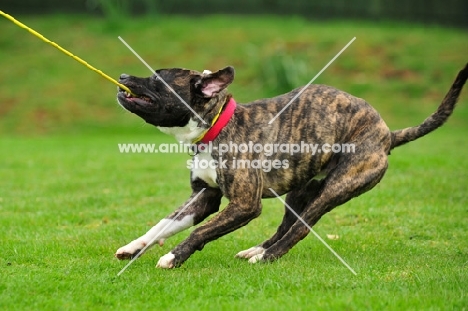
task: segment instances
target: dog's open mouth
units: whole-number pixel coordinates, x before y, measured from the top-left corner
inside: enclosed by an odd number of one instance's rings
[[[146,95],[135,95],[128,92],[124,90],[119,88],[119,99],[129,102],[133,102],[137,104],[145,104],[152,103],[152,101],[150,97]]]

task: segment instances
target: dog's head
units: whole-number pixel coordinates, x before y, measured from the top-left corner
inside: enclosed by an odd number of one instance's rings
[[[228,96],[226,88],[234,79],[234,67],[227,67],[213,73],[201,73],[196,71],[178,68],[157,70],[155,74],[145,79],[124,74],[120,76],[119,82],[126,86],[132,91],[133,95],[119,88],[117,96],[118,102],[127,110],[138,115],[148,123],[160,127],[182,127],[187,125],[191,119],[198,122],[199,126],[209,125],[221,106],[225,103]],[[199,115],[205,122],[198,119]]]

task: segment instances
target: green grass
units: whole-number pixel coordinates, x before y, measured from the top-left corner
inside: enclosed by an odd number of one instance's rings
[[[359,274],[355,277],[322,245],[311,235],[274,264],[251,265],[233,257],[237,251],[253,246],[273,234],[283,214],[283,208],[279,200],[265,200],[263,214],[246,227],[207,245],[202,252],[197,252],[180,268],[168,271],[155,268],[156,260],[186,237],[190,230],[169,239],[163,249],[156,247],[140,258],[120,277],[115,276],[125,264],[112,257],[116,249],[143,233],[187,198],[190,192],[185,154],[119,154],[117,144],[124,142],[174,142],[173,138],[164,135],[116,106],[114,96],[114,86],[8,22],[0,19],[0,89],[0,239],[2,247],[0,258],[0,310],[108,310],[112,309],[249,310],[462,310],[468,307],[467,180],[468,95],[465,90],[456,111],[446,125],[428,136],[392,152],[389,171],[376,188],[326,215],[314,228],[323,237],[335,233],[341,238],[327,241]],[[458,71],[467,60],[468,35],[463,31],[396,24],[314,23],[298,19],[223,17],[184,19],[179,17],[124,22],[117,30],[110,30],[104,21],[75,16],[52,16],[48,18],[25,18],[24,22],[115,78],[122,72],[147,76],[147,69],[115,38],[121,34],[154,68],[179,66],[200,69],[213,69],[231,64],[237,68],[237,79],[230,89],[240,102],[273,95],[261,79],[264,63],[281,51],[297,61],[310,63],[310,78],[354,36],[358,39],[316,82],[332,85],[366,99],[378,109],[391,128],[415,125],[434,111]]]
[[[459,145],[465,138],[462,134],[449,135],[443,130],[431,137],[401,148],[392,154],[390,169],[382,183],[370,192],[325,216],[314,229],[321,235],[338,234],[341,239],[328,242],[359,274],[355,277],[328,252],[313,236],[309,236],[277,263],[253,266],[232,257],[236,252],[256,244],[274,232],[283,212],[282,204],[276,200],[264,200],[264,214],[248,226],[206,246],[204,250],[193,255],[181,268],[169,271],[155,269],[156,260],[189,234],[183,233],[169,240],[163,249],[154,248],[137,261],[120,277],[115,277],[124,264],[111,257],[115,250],[140,234],[182,202],[189,193],[188,174],[184,166],[188,156],[182,154],[168,155],[118,154],[117,142],[128,141],[164,143],[172,140],[164,136],[72,136],[35,139],[3,139],[0,144],[1,150],[8,150],[8,157],[3,162],[0,207],[2,246],[0,265],[2,271],[0,305],[8,309],[71,309],[129,307],[148,309],[176,307],[189,310],[211,309],[214,305],[224,309],[344,309],[461,309],[466,304],[467,274],[466,190],[467,166],[465,154],[447,146]]]

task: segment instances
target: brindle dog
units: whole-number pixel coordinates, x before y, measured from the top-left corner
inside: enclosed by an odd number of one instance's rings
[[[115,256],[119,259],[131,259],[150,243],[162,245],[166,238],[201,222],[211,214],[219,211],[221,198],[226,197],[230,202],[223,210],[191,233],[189,237],[160,259],[157,266],[163,268],[171,268],[181,265],[197,250],[202,250],[205,244],[241,227],[260,215],[262,208],[261,199],[274,197],[272,189],[279,195],[286,194],[286,202],[312,227],[325,213],[374,187],[383,177],[388,165],[387,157],[392,149],[423,136],[441,126],[448,118],[452,112],[468,76],[468,64],[461,71],[437,110],[418,126],[391,131],[375,109],[362,99],[325,85],[311,85],[271,124],[267,124],[302,88],[274,98],[257,100],[248,104],[237,105],[227,124],[212,141],[213,145],[236,143],[282,144],[315,143],[320,146],[338,144],[355,144],[354,153],[339,152],[293,153],[280,152],[268,156],[263,153],[240,152],[234,148],[222,154],[215,148],[203,150],[194,156],[195,160],[221,159],[224,164],[204,169],[195,166],[191,171],[191,181],[192,195],[184,204],[153,227],[146,234],[117,250]],[[158,70],[156,74],[145,79],[122,74],[119,81],[128,87],[136,96],[119,89],[118,101],[124,108],[165,132],[173,135],[180,141],[191,143],[211,126],[213,120],[232,98],[225,88],[234,80],[234,68],[227,67],[214,73],[201,73],[196,71],[176,68]],[[286,207],[282,222],[273,236],[259,245],[238,253],[236,257],[249,258],[249,262],[270,261],[281,257],[310,232]],[[268,170],[234,166],[235,160],[255,160],[286,161],[289,166]],[[159,78],[167,82],[180,97],[189,105],[190,110]],[[192,200],[191,204],[174,220],[177,214]]]

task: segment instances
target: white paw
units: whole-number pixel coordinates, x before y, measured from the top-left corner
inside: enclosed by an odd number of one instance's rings
[[[262,261],[263,257],[263,252],[262,254],[258,254],[250,258],[248,262],[252,264],[254,264],[260,261]]]
[[[142,241],[138,240],[135,240],[124,246],[118,249],[114,256],[119,259],[121,260],[126,259],[130,259],[132,258],[140,252],[146,245],[147,244]]]
[[[174,261],[175,257],[171,252],[161,257],[158,262],[156,267],[161,268],[169,269],[174,268]]]
[[[258,246],[255,246],[245,250],[238,253],[237,253],[235,257],[248,259],[253,257],[254,256],[259,254],[263,254],[265,251],[266,250],[262,247]]]

